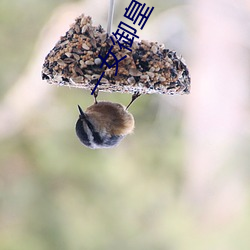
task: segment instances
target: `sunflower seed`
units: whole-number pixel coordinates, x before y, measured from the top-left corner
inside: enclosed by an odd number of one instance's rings
[[[84,64],[89,65],[94,65],[94,62],[90,60],[88,60],[84,62],[86,63]]]
[[[84,43],[83,42],[82,47],[83,49],[88,50],[90,49],[89,46]]]
[[[129,74],[133,76],[141,76],[142,74],[143,73],[138,70],[134,68],[130,68],[129,70]]]

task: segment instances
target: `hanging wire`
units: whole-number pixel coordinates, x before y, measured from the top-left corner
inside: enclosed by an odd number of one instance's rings
[[[108,18],[107,31],[108,35],[111,35],[112,29],[113,18],[114,14],[115,0],[110,0],[109,10],[108,14]]]

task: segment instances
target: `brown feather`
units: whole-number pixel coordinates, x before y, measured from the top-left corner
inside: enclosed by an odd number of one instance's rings
[[[102,101],[95,104],[87,108],[85,114],[87,115],[98,131],[106,131],[112,135],[126,135],[132,133],[134,128],[134,119],[132,115],[127,111],[123,105],[116,103],[114,103]]]

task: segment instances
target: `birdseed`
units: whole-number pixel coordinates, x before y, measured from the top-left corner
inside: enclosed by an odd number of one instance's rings
[[[154,93],[165,94],[188,94],[190,91],[190,79],[189,72],[183,58],[177,55],[176,52],[164,48],[164,45],[160,45],[156,42],[143,41],[134,41],[132,47],[132,52],[122,47],[122,50],[116,43],[112,51],[116,56],[119,59],[126,55],[125,59],[119,62],[118,72],[115,77],[115,66],[109,69],[105,64],[100,68],[102,62],[98,55],[105,57],[109,49],[113,44],[107,33],[101,26],[92,26],[92,18],[83,14],[75,20],[75,22],[67,32],[65,36],[62,36],[55,46],[46,57],[42,70],[42,79],[47,81],[48,83],[63,86],[68,86],[92,90],[95,86],[102,72],[105,71],[104,78],[99,82],[98,89],[101,91],[110,92],[131,93],[138,92],[142,94],[150,94]],[[109,57],[107,61],[111,66],[115,61],[113,57]]]

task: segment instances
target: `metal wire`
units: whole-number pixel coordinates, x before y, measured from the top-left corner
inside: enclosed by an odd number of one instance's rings
[[[116,0],[110,0],[109,10],[108,15],[107,32],[110,36],[111,33],[112,31],[112,26],[114,13],[115,1]]]

